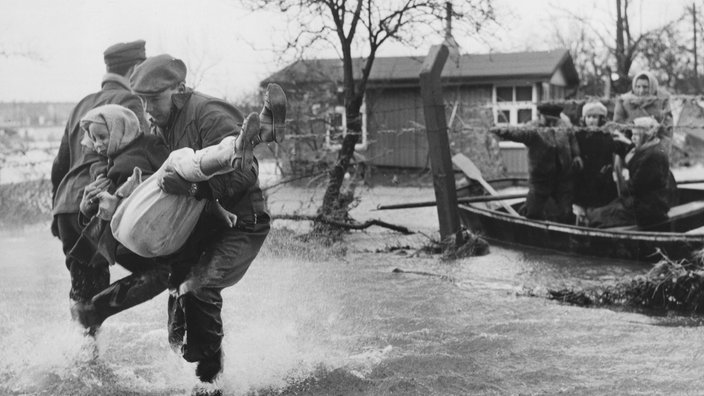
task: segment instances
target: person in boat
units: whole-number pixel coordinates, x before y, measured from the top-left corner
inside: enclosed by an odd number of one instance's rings
[[[652,118],[656,121],[663,127],[658,131],[661,142],[667,149],[669,154],[669,148],[671,144],[673,129],[672,113],[670,105],[669,93],[660,87],[658,82],[653,73],[649,71],[643,71],[636,74],[632,82],[632,91],[618,97],[615,103],[613,121],[620,124],[633,124],[636,119],[644,117]]]
[[[553,220],[570,224],[573,220],[572,210],[573,190],[573,169],[581,170],[583,165],[578,144],[573,132],[564,128],[571,126],[568,121],[561,118],[562,107],[554,104],[542,104],[538,106],[539,119],[528,123],[525,128],[498,129],[493,131],[501,138],[524,143],[528,147],[529,190],[524,209],[526,218],[542,220]],[[554,201],[556,209],[550,213],[545,210],[551,197]]]
[[[636,225],[642,227],[662,222],[668,219],[668,212],[673,201],[673,192],[676,188],[669,165],[669,158],[665,147],[660,137],[663,126],[659,124],[653,119],[637,120],[630,139],[618,131],[614,131],[615,139],[628,146],[629,150],[625,157],[627,172],[623,172],[627,178],[623,196],[602,207],[587,210],[586,214],[589,227],[601,228]]]
[[[610,133],[603,128],[607,121],[607,108],[599,101],[586,102],[582,109],[581,125],[590,128],[589,130],[581,130],[575,133],[583,164],[583,170],[575,173],[574,204],[583,208],[598,207],[605,205],[617,197],[617,189],[612,176],[612,164],[617,147]]]

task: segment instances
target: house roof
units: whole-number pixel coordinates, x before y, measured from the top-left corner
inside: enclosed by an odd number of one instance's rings
[[[559,68],[569,86],[577,85],[579,81],[578,75],[568,50],[564,49],[546,51],[482,54],[463,54],[456,60],[448,59],[443,70],[442,78],[473,81],[513,78],[550,78]],[[338,59],[314,59],[297,61],[270,76],[262,82],[262,86],[270,82],[342,82],[342,61]],[[418,56],[406,56],[402,57],[376,57],[370,76],[370,83],[389,83],[407,81],[417,81],[424,57]],[[362,59],[354,58],[354,78],[359,78],[361,74]]]

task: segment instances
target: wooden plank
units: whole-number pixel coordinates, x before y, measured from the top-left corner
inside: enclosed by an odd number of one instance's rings
[[[454,235],[456,247],[464,244],[459,217],[457,197],[455,186],[454,174],[450,157],[449,141],[444,102],[440,77],[449,53],[448,47],[441,45],[432,46],[424,61],[419,75],[429,153],[439,221],[441,238],[445,240]]]

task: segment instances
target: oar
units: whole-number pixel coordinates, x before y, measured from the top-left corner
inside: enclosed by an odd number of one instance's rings
[[[488,192],[493,196],[499,195],[493,187],[489,183],[485,181],[480,171],[476,166],[469,158],[462,154],[458,153],[452,157],[452,163],[456,166],[469,178],[478,181],[484,188]],[[513,208],[504,201],[500,201],[501,205],[506,209],[508,213],[516,216],[520,216]]]
[[[527,194],[504,194],[506,195],[486,196],[479,196],[458,198],[458,203],[466,203],[487,202],[511,199],[526,198]],[[437,202],[435,201],[425,201],[419,202],[401,204],[379,205],[375,210],[381,210],[402,209],[435,206]]]

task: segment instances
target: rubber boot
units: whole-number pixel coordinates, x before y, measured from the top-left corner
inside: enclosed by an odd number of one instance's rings
[[[198,362],[196,369],[196,375],[202,382],[207,383],[211,383],[215,381],[219,374],[223,371],[223,367],[222,362],[223,358],[222,349],[219,349],[214,355],[207,358]]]
[[[86,334],[95,337],[101,325],[105,319],[97,311],[94,305],[90,302],[83,302],[73,301],[70,308],[72,319],[80,323],[86,330]]]
[[[232,165],[233,169],[246,170],[251,169],[254,159],[253,150],[258,140],[257,138],[259,134],[260,126],[259,114],[253,112],[247,116],[244,122],[240,133],[235,142],[234,149],[234,153]]]
[[[259,140],[266,143],[273,142],[281,142],[285,134],[285,126],[287,99],[283,89],[278,84],[270,83],[267,87],[264,98],[264,106],[260,113],[261,129],[259,136]]]

